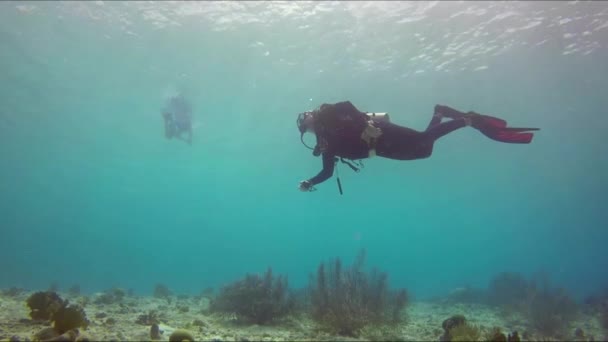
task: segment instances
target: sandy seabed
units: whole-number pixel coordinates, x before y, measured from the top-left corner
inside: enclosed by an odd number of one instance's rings
[[[177,329],[189,331],[196,341],[375,341],[381,340],[422,341],[438,341],[443,333],[442,322],[453,315],[460,314],[464,315],[469,323],[481,328],[481,342],[486,332],[495,327],[499,327],[505,334],[517,331],[522,340],[565,341],[608,341],[608,334],[602,328],[596,317],[582,313],[559,337],[535,335],[526,321],[514,315],[506,317],[493,308],[477,304],[448,303],[416,301],[407,305],[405,322],[389,329],[377,328],[366,329],[359,338],[330,335],[320,330],[310,318],[304,315],[290,317],[270,326],[250,325],[239,323],[233,317],[208,313],[205,309],[208,303],[204,298],[189,297],[183,298],[173,297],[169,300],[150,296],[129,296],[118,302],[110,304],[96,304],[94,298],[100,294],[89,296],[72,296],[59,292],[60,296],[71,303],[82,304],[90,324],[86,329],[79,329],[80,339],[92,341],[151,341],[151,324],[143,323],[141,317],[153,312],[159,313],[161,334],[160,341],[168,341],[172,332]],[[26,305],[27,298],[34,292],[24,292],[14,296],[0,296],[0,341],[35,341],[37,333],[50,327],[50,323],[31,321],[29,314],[30,310]],[[583,330],[584,337],[577,336],[574,331],[578,328]]]

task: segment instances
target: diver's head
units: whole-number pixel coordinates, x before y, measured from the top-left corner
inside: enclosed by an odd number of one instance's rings
[[[299,114],[297,120],[297,125],[299,130],[302,135],[307,132],[315,133],[314,132],[314,118],[313,113],[312,111],[308,111]]]

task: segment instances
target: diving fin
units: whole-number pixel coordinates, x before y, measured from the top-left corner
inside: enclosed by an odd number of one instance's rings
[[[492,127],[499,128],[503,128],[507,127],[507,122],[504,120],[496,117],[480,114],[478,114],[478,118],[482,120],[484,125],[488,125]]]
[[[464,113],[447,106],[441,105],[435,105],[435,113],[445,117],[453,119],[468,118],[470,121],[470,125],[478,130],[487,137],[493,140],[506,143],[512,143],[527,144],[531,142],[534,134],[528,131],[537,131],[541,129],[537,128],[525,128],[507,127],[507,121],[496,117],[481,114],[471,111]]]
[[[500,130],[512,132],[519,132],[536,131],[540,130],[540,128],[523,128],[509,127],[505,127]]]
[[[489,126],[482,128],[478,130],[487,137],[493,140],[505,143],[509,143],[528,144],[532,141],[533,137],[533,133],[528,131],[536,131],[540,129],[536,128],[511,128],[507,127],[503,128],[498,128]]]
[[[527,144],[531,142],[533,138],[533,133],[528,132],[541,130],[538,128],[507,127],[507,121],[494,117],[471,112],[468,113],[472,120],[472,126],[477,129],[487,137],[493,140],[505,143],[512,143]]]

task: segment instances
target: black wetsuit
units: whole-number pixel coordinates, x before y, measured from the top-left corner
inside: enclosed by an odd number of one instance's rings
[[[315,132],[317,139],[314,155],[322,154],[323,169],[314,177],[308,180],[313,185],[322,183],[333,175],[336,157],[354,160],[369,158],[370,146],[360,137],[368,124],[369,118],[367,114],[358,110],[350,101],[333,104],[323,104],[315,114]],[[441,123],[441,117],[433,117],[426,130],[421,132],[385,121],[374,121],[374,126],[381,129],[382,133],[375,142],[376,156],[399,160],[410,160],[426,158],[432,154],[433,146],[435,140],[455,130],[466,126],[466,122],[462,120],[454,120]]]

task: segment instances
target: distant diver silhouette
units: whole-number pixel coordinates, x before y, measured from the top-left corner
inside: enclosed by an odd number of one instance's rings
[[[192,143],[192,110],[190,105],[181,95],[177,95],[171,97],[165,107],[160,111],[164,120],[165,132],[165,138],[170,139],[175,138],[180,139],[190,144]],[[187,138],[182,137],[182,133],[187,133]]]

